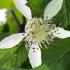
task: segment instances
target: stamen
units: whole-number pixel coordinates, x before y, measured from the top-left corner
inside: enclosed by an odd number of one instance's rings
[[[53,32],[50,31],[53,31],[56,26],[55,24],[51,24],[51,20],[50,23],[47,19],[46,21],[40,18],[33,18],[32,20],[28,21],[25,27],[25,32],[27,33],[28,32],[29,33],[26,39],[26,41],[30,42],[32,44],[38,42],[41,47],[41,44],[39,43],[45,44],[44,41],[48,42],[46,43],[49,44],[53,41],[54,37],[53,36]]]
[[[33,49],[35,49],[34,46]]]

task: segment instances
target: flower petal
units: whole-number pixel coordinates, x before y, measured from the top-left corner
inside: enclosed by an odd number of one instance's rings
[[[32,18],[32,16],[30,8],[26,5],[24,5],[28,2],[25,0],[14,0],[14,3],[17,9],[25,16],[27,20],[31,20]]]
[[[55,28],[53,32],[53,36],[60,38],[63,38],[61,39],[65,38],[70,37],[70,31],[65,30],[62,28],[59,27]]]
[[[1,25],[5,24],[7,20],[6,15],[7,17],[6,11],[7,13],[7,9],[3,8],[5,9],[0,9],[0,25]]]
[[[62,6],[63,0],[52,0],[46,7],[44,13],[44,17],[45,21],[48,16],[48,20],[49,20],[58,13]]]
[[[21,42],[26,35],[22,33],[17,33],[19,34],[14,34],[9,36],[5,38],[1,41],[0,42],[0,49],[9,48],[11,48],[15,46]]]
[[[29,50],[28,56],[32,67],[33,68],[40,66],[42,64],[41,57],[41,50],[38,44],[32,44]]]

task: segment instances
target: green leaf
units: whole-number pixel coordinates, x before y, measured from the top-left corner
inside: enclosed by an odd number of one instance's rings
[[[27,53],[23,42],[22,41],[19,45],[13,48],[9,49],[0,49],[0,67],[8,68],[21,66],[21,65],[27,58]],[[1,33],[0,36],[1,38],[0,39],[1,39],[9,35],[8,33]]]
[[[59,61],[58,61],[51,65],[50,70],[64,70],[64,67],[62,61],[63,60]]]
[[[43,65],[34,69],[31,70],[49,70],[47,66],[45,65]]]
[[[16,68],[0,68],[0,70],[24,70],[26,69]]]
[[[70,70],[70,51],[69,51],[63,56],[63,60],[64,68],[66,70]]]
[[[19,67],[9,68],[0,68],[0,70],[49,70],[47,66],[46,65],[42,65],[42,66],[32,69],[24,69]]]
[[[58,70],[58,69],[61,70],[61,69],[64,70],[64,69],[61,68],[64,68],[63,61],[62,63],[60,62],[64,60],[63,59],[64,55],[69,51],[70,51],[70,38],[66,38],[68,39],[60,40],[61,39],[57,40],[56,39],[56,43],[54,43],[51,45],[49,45],[51,46],[47,48],[49,49],[44,49],[43,52],[43,56],[42,54],[43,58],[43,63],[49,66],[49,68],[53,67],[54,68],[55,67],[55,69],[50,69],[53,70]],[[57,67],[54,66],[56,65]],[[60,66],[59,67],[59,65],[60,65]],[[61,65],[62,65],[62,66],[61,67]],[[57,68],[57,69],[56,69],[56,68]]]
[[[43,15],[44,11],[44,10],[48,2],[49,1],[51,0],[29,0],[28,3],[28,4],[31,9],[33,17],[37,17],[35,16],[42,17],[44,14]]]

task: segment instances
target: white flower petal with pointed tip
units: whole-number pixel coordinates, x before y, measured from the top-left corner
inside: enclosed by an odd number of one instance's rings
[[[58,27],[54,29],[53,32],[53,36],[60,38],[63,38],[61,39],[65,38],[70,37],[70,31],[65,30],[62,28]]]
[[[49,20],[58,13],[62,6],[63,0],[53,0],[49,3],[48,4],[45,9],[44,14],[44,18],[46,21],[46,17],[48,20]],[[47,18],[47,17],[48,17],[49,18]]]
[[[25,0],[14,0],[14,3],[17,9],[25,16],[27,20],[31,20],[32,18],[32,16],[30,8],[26,5],[27,1]]]
[[[0,43],[0,49],[11,48],[15,46],[21,42],[26,35],[23,33],[16,33],[18,34],[14,34],[7,37],[3,39]]]
[[[5,24],[7,20],[6,15],[7,17],[6,11],[7,13],[7,9],[3,8],[5,9],[0,9],[0,25],[1,25]]]
[[[40,66],[42,64],[41,55],[41,50],[38,44],[32,44],[29,50],[28,56],[32,67],[33,68]]]

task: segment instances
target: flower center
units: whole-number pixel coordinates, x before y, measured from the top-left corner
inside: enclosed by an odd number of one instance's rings
[[[28,33],[29,33],[28,38],[29,40],[31,37],[31,40],[38,41],[39,42],[44,40],[44,41],[48,40],[50,35],[51,35],[51,32],[50,32],[53,28],[54,27],[56,26],[53,24],[48,24],[48,21],[44,21],[43,19],[39,18],[34,18],[30,21],[27,21],[27,24],[25,28],[25,32]]]

